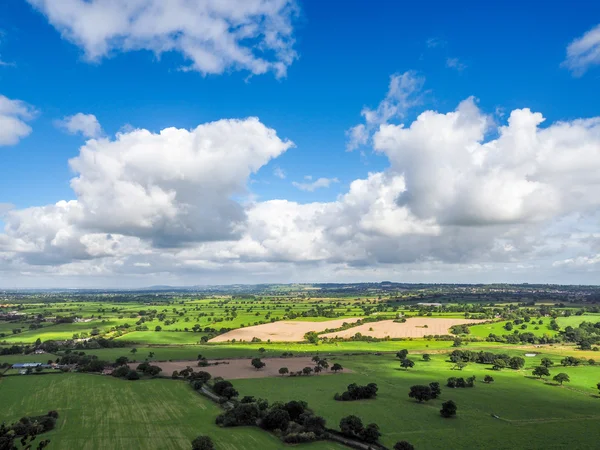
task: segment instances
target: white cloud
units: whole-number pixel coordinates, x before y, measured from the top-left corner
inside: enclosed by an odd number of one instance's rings
[[[378,126],[391,120],[402,119],[408,110],[420,104],[422,100],[420,95],[425,79],[412,70],[401,74],[395,74],[391,76],[388,91],[385,97],[379,104],[376,109],[371,109],[367,107],[363,107],[361,114],[365,120],[365,124],[359,124],[346,131],[347,141],[346,149],[350,151],[367,144],[374,129]]]
[[[454,69],[460,72],[466,69],[467,65],[463,63],[457,58],[452,58],[450,57],[446,59],[446,67]]]
[[[286,177],[286,174],[284,170],[279,167],[275,167],[275,168],[273,171],[273,175],[278,178],[283,179],[287,178]]]
[[[71,134],[81,133],[81,135],[87,138],[96,138],[102,135],[102,128],[95,115],[89,114],[77,113],[76,115],[68,116],[57,122],[57,125]]]
[[[426,39],[426,46],[429,48],[433,48],[442,47],[446,46],[447,42],[442,39],[434,37]]]
[[[352,182],[348,190],[333,201],[302,204],[285,199],[258,202],[245,192],[249,176],[291,147],[256,119],[217,121],[189,130],[170,128],[155,134],[145,130],[128,130],[111,139],[89,140],[70,163],[77,175],[71,182],[77,200],[24,209],[3,208],[4,233],[0,235],[0,273],[6,279],[38,284],[43,280],[81,280],[109,284],[121,279],[137,285],[170,282],[180,284],[286,281],[402,279],[409,281],[551,281],[592,282],[600,275],[598,226],[600,214],[600,117],[545,124],[543,116],[528,109],[513,110],[504,124],[498,125],[469,97],[451,112],[424,111],[409,125],[381,124],[373,130],[373,148],[390,159],[388,168]],[[294,183],[310,190],[335,181],[326,178]]]
[[[296,0],[174,0],[170,1],[154,0],[27,0],[30,4],[40,11],[63,36],[83,49],[88,60],[97,61],[113,53],[140,50],[150,50],[158,55],[171,51],[179,52],[190,64],[184,69],[197,71],[206,74],[219,74],[229,70],[244,70],[254,74],[262,74],[271,71],[278,77],[285,76],[287,69],[298,56],[293,48],[294,43],[292,21],[297,12]]]
[[[27,136],[31,133],[32,129],[26,122],[32,120],[36,113],[35,110],[30,106],[19,100],[12,100],[0,94],[0,146],[16,145],[22,138]]]
[[[572,41],[568,46],[566,52],[566,58],[562,65],[567,68],[576,76],[582,76],[591,66],[600,64],[600,24],[585,33],[584,35]]]
[[[322,177],[312,182],[303,183],[297,182],[292,182],[292,185],[297,188],[304,191],[312,192],[320,188],[328,188],[333,183],[337,183],[340,181],[336,178],[328,178]]]

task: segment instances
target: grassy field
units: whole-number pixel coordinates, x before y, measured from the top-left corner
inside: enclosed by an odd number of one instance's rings
[[[169,449],[188,449],[193,438],[201,434],[211,436],[218,450],[229,450],[280,449],[285,447],[277,438],[257,428],[248,427],[231,429],[218,428],[214,423],[215,417],[222,411],[218,406],[196,393],[184,382],[158,379],[131,382],[95,375],[67,374],[18,376],[0,378],[0,421],[14,421],[25,415],[38,415],[55,408],[60,415],[56,429],[41,436],[51,440],[49,450],[70,449],[98,450]],[[326,442],[303,445],[297,448],[309,450],[337,450],[343,447]]]
[[[305,399],[318,414],[326,418],[330,426],[336,427],[343,416],[354,414],[362,418],[364,423],[376,422],[381,428],[383,443],[391,447],[397,440],[407,440],[420,449],[477,448],[511,449],[518,448],[538,449],[561,448],[596,449],[600,431],[595,425],[600,417],[600,399],[595,397],[597,393],[596,383],[600,381],[600,367],[551,368],[551,373],[565,372],[570,375],[572,382],[562,387],[531,378],[531,369],[541,357],[527,359],[527,367],[521,371],[505,370],[497,372],[484,365],[471,364],[462,371],[451,370],[452,364],[445,361],[445,356],[435,355],[430,363],[417,360],[415,368],[408,371],[400,369],[398,361],[389,356],[354,358],[340,356],[335,359],[354,373],[323,377],[284,378],[235,380],[234,386],[243,394],[277,400]],[[443,386],[448,376],[475,376],[481,381],[486,374],[491,374],[496,381],[489,385],[478,381],[475,388],[453,389],[443,387],[440,399],[419,405],[407,396],[411,385],[439,381]],[[354,382],[360,384],[375,382],[379,387],[377,399],[351,402],[338,402],[332,399],[335,393],[344,391],[347,385]],[[442,401],[453,399],[458,405],[458,416],[453,419],[443,419],[438,412]],[[498,415],[500,419],[493,418],[492,414]]]

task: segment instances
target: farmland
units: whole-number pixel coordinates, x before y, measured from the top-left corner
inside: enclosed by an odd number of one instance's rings
[[[176,372],[204,371],[231,381],[240,398],[249,396],[275,402],[306,401],[315,415],[322,416],[330,429],[338,430],[341,417],[353,414],[380,427],[379,443],[389,449],[399,440],[410,441],[417,449],[483,448],[505,449],[522,447],[525,441],[528,448],[593,448],[600,436],[593,425],[599,418],[597,385],[600,381],[600,338],[593,324],[600,323],[600,312],[593,301],[570,301],[571,291],[552,301],[533,290],[526,299],[521,292],[459,294],[450,287],[440,296],[438,287],[430,299],[426,290],[345,292],[287,291],[279,286],[277,292],[246,295],[181,293],[107,296],[99,300],[96,294],[7,297],[0,308],[0,365],[4,366],[0,387],[3,403],[0,420],[10,422],[26,415],[37,415],[56,409],[60,415],[56,428],[42,436],[51,440],[49,449],[160,448],[186,449],[195,435],[210,435],[218,449],[286,448],[276,436],[256,427],[222,428],[214,422],[223,409],[200,394]],[[470,361],[460,366],[450,357],[456,350],[523,358],[524,365],[514,368]],[[118,367],[117,360],[123,360],[134,373],[141,362],[162,368],[158,376],[143,375],[135,381],[93,373],[105,366]],[[376,384],[379,390],[375,399],[346,402],[333,400],[352,383],[359,385]],[[442,390],[440,397],[421,404],[407,396],[411,386],[439,382]],[[49,367],[27,376],[9,366],[19,363],[45,363],[70,360],[63,373]],[[297,373],[314,366],[319,358],[344,367],[339,373]],[[446,388],[447,378],[475,376],[474,388]],[[457,417],[445,420],[439,413],[442,402],[453,399],[459,407]],[[330,440],[299,445],[308,449],[336,449],[345,447]],[[551,359],[550,376],[535,377],[531,374],[544,358]],[[396,353],[404,348],[414,366],[402,368]],[[571,378],[561,386],[551,378],[560,372]],[[90,360],[99,360],[98,369],[83,368]],[[249,364],[254,357],[267,366],[256,368]],[[280,367],[287,367],[295,376],[279,373]],[[483,383],[486,374],[493,376],[493,383]],[[558,296],[555,289],[546,296]],[[561,364],[569,356],[573,362]]]

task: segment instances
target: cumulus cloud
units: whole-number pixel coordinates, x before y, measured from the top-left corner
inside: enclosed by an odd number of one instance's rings
[[[166,1],[158,0],[26,0],[42,13],[63,36],[83,49],[88,60],[97,61],[113,53],[148,49],[158,55],[172,51],[180,53],[189,64],[183,68],[207,74],[220,74],[227,70],[244,70],[254,74],[273,72],[279,77],[285,76],[287,69],[298,56],[293,48],[294,43],[292,22],[297,13],[296,0],[235,0],[231,1],[213,0]]]
[[[26,123],[34,118],[36,112],[32,107],[19,100],[12,100],[0,94],[0,146],[15,145],[23,138],[29,135],[33,129]]]
[[[0,272],[100,279],[131,278],[137,284],[147,284],[147,275],[176,282],[295,281],[399,278],[414,281],[588,281],[598,274],[600,199],[600,117],[546,124],[543,115],[525,108],[512,111],[500,126],[478,107],[475,98],[466,99],[450,112],[425,110],[410,124],[382,123],[373,129],[372,146],[390,161],[387,169],[353,181],[346,192],[329,202],[298,203],[284,198],[258,202],[245,192],[248,177],[292,146],[255,119],[217,121],[189,130],[170,128],[154,134],[146,130],[128,130],[115,137],[88,141],[70,163],[77,176],[71,182],[77,200],[24,209],[4,209],[5,231],[0,236]],[[306,179],[297,185],[313,186],[321,180]]]
[[[297,188],[304,191],[312,192],[320,188],[328,188],[333,183],[337,183],[340,181],[336,178],[328,178],[322,177],[312,182],[292,182],[292,185]],[[309,180],[313,178],[312,177],[307,179]]]
[[[70,182],[78,199],[49,206],[7,211],[4,217],[6,227],[0,241],[0,251],[11,252],[22,255],[30,262],[43,259],[51,255],[66,262],[69,258],[82,259],[111,254],[113,243],[130,237],[160,248],[175,248],[194,242],[236,239],[243,233],[246,222],[246,211],[233,197],[245,194],[247,178],[271,159],[286,151],[293,143],[279,139],[274,130],[267,128],[256,117],[243,120],[222,120],[201,125],[192,130],[169,128],[155,134],[143,129],[118,134],[114,140],[106,139],[91,140],[81,147],[79,155],[68,162],[77,175]]]
[[[74,115],[65,117],[61,120],[56,122],[58,126],[71,134],[75,134],[79,133],[86,138],[95,138],[101,136],[102,132],[102,128],[95,115],[91,114],[78,113]]]
[[[566,52],[566,58],[562,65],[570,70],[576,76],[581,76],[592,66],[600,64],[600,23],[582,36],[572,41],[568,46]]]
[[[361,112],[365,122],[364,124],[359,124],[346,131],[347,141],[346,149],[350,151],[367,144],[371,134],[376,127],[391,120],[402,119],[408,110],[420,104],[422,100],[420,94],[424,85],[425,79],[412,70],[401,74],[395,74],[391,76],[387,94],[375,109],[364,107]]]

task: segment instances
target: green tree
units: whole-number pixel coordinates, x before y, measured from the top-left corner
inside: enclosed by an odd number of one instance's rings
[[[289,373],[289,369],[287,367],[283,367],[279,369],[279,374],[283,376],[284,375],[288,374]]]
[[[457,406],[455,402],[451,400],[447,400],[449,401],[443,403],[441,408],[439,413],[443,416],[441,417],[449,418],[455,416],[457,411]]]
[[[313,369],[312,368],[307,366],[308,367],[303,368],[302,371],[304,374],[305,375],[310,375],[313,371]]]
[[[490,375],[485,375],[483,382],[484,380],[484,382],[489,384],[490,383],[494,382],[494,378]]]
[[[547,367],[541,366],[539,366],[535,368],[532,373],[533,375],[539,377],[540,379],[544,376],[550,376],[550,373]]]
[[[135,355],[137,352],[137,347],[136,349],[135,347],[131,349],[130,352]]]
[[[425,354],[422,355],[423,362],[424,361],[429,361],[431,360],[431,356],[430,355],[425,353]],[[399,441],[402,442],[406,442],[404,441]]]
[[[406,358],[402,360],[401,359],[400,366],[407,370],[410,368],[414,367],[415,363],[411,359]]]
[[[261,369],[267,365],[259,358],[253,358],[251,361],[251,365],[257,370]]]
[[[360,437],[364,429],[363,423],[360,418],[354,415],[350,415],[345,417],[340,420],[340,429],[343,434],[352,437]]]
[[[403,350],[398,351],[396,355],[400,360],[406,359],[407,356],[409,352],[405,349],[401,349]]]
[[[412,385],[410,389],[408,396],[416,400],[421,403],[422,402],[432,400],[433,396],[432,390],[430,386],[420,385]]]
[[[415,450],[415,448],[413,445],[406,441],[399,441],[394,445],[393,450]]]
[[[554,363],[550,358],[546,357],[545,357],[541,359],[541,365],[547,368],[548,368],[555,364]]]
[[[331,366],[331,370],[335,372],[336,373],[341,370],[343,370],[343,367],[338,363],[334,363],[332,367]]]
[[[510,358],[509,363],[510,368],[513,369],[517,370],[523,368],[525,364],[525,359],[521,357],[517,356]]]
[[[570,378],[569,378],[568,374],[564,373],[559,373],[553,377],[553,380],[557,382],[561,385],[565,382],[570,382]]]

